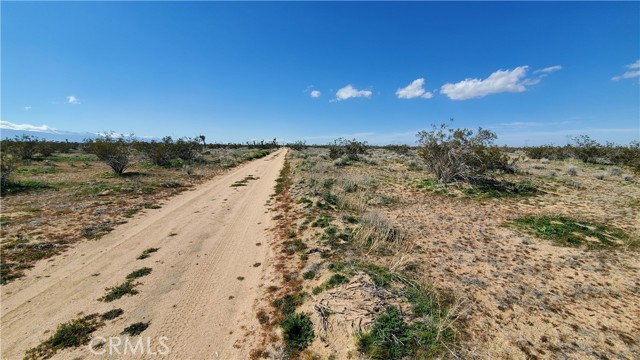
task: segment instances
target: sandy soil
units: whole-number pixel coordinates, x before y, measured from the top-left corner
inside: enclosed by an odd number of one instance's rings
[[[362,260],[409,274],[441,293],[454,295],[458,306],[459,342],[449,358],[486,359],[640,359],[640,304],[637,300],[640,287],[640,256],[637,250],[624,247],[601,250],[557,246],[551,242],[519,231],[507,225],[515,218],[533,215],[558,215],[604,224],[621,229],[634,239],[640,239],[640,187],[637,180],[627,181],[624,176],[610,174],[611,166],[585,164],[573,160],[544,162],[531,160],[519,164],[520,173],[507,178],[513,181],[528,180],[542,192],[535,196],[474,199],[459,195],[452,197],[419,188],[415,185],[429,176],[426,172],[409,170],[407,164],[418,159],[410,156],[402,157],[383,150],[375,151],[364,161],[341,167],[334,166],[319,150],[308,150],[305,156],[292,151],[292,167],[296,176],[291,192],[300,236],[309,247],[307,265],[299,273],[313,268],[320,276],[302,283],[302,290],[309,293],[332,274],[326,267],[330,261]],[[356,334],[361,325],[371,321],[371,314],[384,303],[394,303],[395,299],[380,302],[370,294],[370,285],[358,275],[351,282],[310,297],[298,310],[310,314],[318,334],[308,353],[325,358],[332,355],[338,359],[358,357]],[[354,227],[339,220],[344,213],[360,216],[374,210],[400,230],[415,247],[387,256],[341,253],[327,260],[315,250],[328,248],[321,242],[323,229],[300,225],[318,218],[320,212],[330,213],[339,228]],[[317,204],[328,180],[335,184],[330,190],[352,210],[320,209]],[[318,305],[337,311],[330,316],[325,331],[317,314]],[[356,184],[358,191],[347,193],[341,190],[347,184]],[[565,169],[575,166],[578,174],[570,177]],[[311,199],[308,207],[300,200]]]
[[[284,159],[285,151],[280,151],[242,166],[222,176],[174,198],[160,209],[147,211],[99,240],[82,242],[62,255],[37,264],[25,279],[7,284],[1,288],[2,359],[22,359],[26,350],[48,338],[58,325],[81,315],[122,308],[124,315],[106,324],[93,335],[105,337],[118,337],[123,328],[133,323],[150,321],[150,326],[140,336],[149,338],[154,351],[159,349],[159,337],[166,337],[165,343],[171,349],[168,358],[197,359],[218,359],[247,358],[251,345],[251,335],[259,326],[255,316],[255,306],[270,253],[268,237],[272,221],[266,206]],[[142,267],[152,267],[152,273],[140,279],[139,294],[123,297],[110,303],[98,301],[108,287],[122,283],[128,273]],[[77,349],[58,352],[54,358],[63,359],[92,358],[108,358],[109,351],[103,356],[92,355],[86,346]],[[148,258],[141,260],[135,259],[141,252],[150,247],[160,248]],[[124,356],[113,353],[111,358],[158,358],[159,355],[141,355]],[[249,174],[259,179],[247,181],[246,186],[230,187],[234,182],[244,179]]]

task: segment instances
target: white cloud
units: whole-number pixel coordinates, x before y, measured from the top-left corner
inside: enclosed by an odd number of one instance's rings
[[[433,97],[432,93],[425,90],[423,87],[425,81],[423,77],[415,80],[409,85],[403,88],[397,89],[396,94],[399,99],[411,99],[419,97],[426,99],[429,99]]]
[[[624,74],[617,76],[612,77],[611,80],[618,81],[622,79],[627,79],[631,78],[640,77],[640,70],[633,70],[629,71],[626,71]],[[637,60],[637,61],[631,64],[625,65],[626,68],[631,69],[639,69],[640,67],[640,60]]]
[[[321,96],[321,92],[317,90],[314,90],[310,92],[310,96],[314,98],[319,98]]]
[[[631,69],[640,68],[640,59],[638,60],[632,64],[626,65],[627,68]]]
[[[24,109],[26,111],[28,111],[32,109],[32,107],[30,106],[25,106]]]
[[[350,98],[366,97],[367,98],[371,97],[373,91],[367,90],[359,90],[355,89],[352,85],[348,85],[336,91],[336,101],[346,100]]]
[[[483,97],[489,94],[507,92],[524,92],[526,89],[525,85],[532,85],[532,80],[525,79],[525,77],[529,66],[519,66],[512,70],[499,70],[493,73],[487,79],[466,79],[457,83],[447,83],[441,87],[441,92],[446,94],[451,100],[465,100],[475,98]]]
[[[56,132],[56,129],[50,127],[46,125],[37,126],[29,124],[16,124],[6,121],[0,120],[0,128],[5,129],[23,131],[46,132]]]
[[[562,69],[563,67],[560,65],[554,65],[556,66],[552,66],[537,70],[534,71],[534,73],[544,73],[546,74],[554,72]]]
[[[80,101],[76,96],[71,95],[66,97],[68,105],[69,104],[77,105],[82,103]]]

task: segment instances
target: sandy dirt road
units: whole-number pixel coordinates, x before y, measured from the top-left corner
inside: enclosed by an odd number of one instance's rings
[[[99,240],[83,242],[61,256],[39,263],[26,278],[3,286],[1,296],[1,359],[22,359],[26,351],[48,338],[60,323],[66,322],[83,314],[100,313],[116,308],[124,309],[124,315],[108,323],[93,334],[107,339],[106,345],[93,354],[87,346],[58,352],[54,359],[95,359],[118,358],[152,359],[246,359],[253,344],[253,332],[258,329],[255,306],[268,260],[271,219],[267,204],[284,161],[286,150],[281,150],[266,157],[243,165],[169,201],[161,209],[148,210]],[[105,294],[105,288],[122,283],[127,274],[142,267],[153,268],[151,275],[140,278],[139,293],[107,303],[96,300]],[[140,335],[144,340],[145,351],[136,348],[136,354],[123,354],[126,346],[108,338],[117,337],[124,342],[123,329],[132,323],[150,321],[150,326]],[[150,247],[160,248],[147,259],[137,260],[137,256]],[[259,178],[248,181],[246,186],[230,187],[248,175]]]

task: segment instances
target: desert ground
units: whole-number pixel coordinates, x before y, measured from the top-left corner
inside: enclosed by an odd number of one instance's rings
[[[170,170],[135,168],[130,176],[113,177],[95,161],[67,168],[72,162],[56,165],[63,170],[43,171],[51,164],[31,164],[18,177],[54,184],[71,171],[79,178],[69,186],[40,187],[3,197],[3,262],[14,264],[4,274],[17,275],[2,285],[2,359],[168,358],[187,359],[303,358],[308,359],[640,359],[639,292],[640,184],[625,166],[589,164],[573,159],[558,160],[530,159],[521,150],[509,153],[517,172],[498,174],[492,184],[439,183],[425,170],[415,150],[371,149],[356,159],[330,159],[328,148],[279,149],[266,157],[232,167],[197,168],[198,176]],[[91,328],[83,343],[51,352],[51,339],[74,318]],[[109,337],[149,339],[156,354],[109,353]],[[550,237],[566,224],[572,226],[562,243]],[[100,353],[89,352],[88,340]],[[161,186],[171,180],[182,186]],[[165,345],[171,352],[157,354]]]
[[[265,157],[235,168],[171,199],[161,209],[150,209],[97,240],[87,240],[67,249],[62,255],[38,263],[25,277],[2,286],[2,359],[22,359],[28,349],[35,347],[52,333],[58,325],[75,318],[97,312],[102,313],[116,308],[124,310],[124,315],[106,323],[93,335],[105,337],[118,336],[127,325],[137,322],[149,323],[144,335],[150,337],[155,351],[160,337],[164,336],[172,358],[194,359],[229,358],[246,358],[252,345],[251,333],[256,330],[254,305],[269,258],[268,238],[271,219],[267,205],[287,150],[280,150]],[[105,288],[121,284],[129,273],[143,266],[152,269],[151,273],[139,279],[135,294],[107,302],[97,300],[105,295]],[[109,353],[94,356],[86,346],[56,353],[55,358],[68,359],[108,357]],[[138,259],[147,249],[158,249],[146,258]],[[113,359],[122,357],[114,352]],[[245,186],[231,186],[240,182]],[[130,354],[124,358],[136,358]]]

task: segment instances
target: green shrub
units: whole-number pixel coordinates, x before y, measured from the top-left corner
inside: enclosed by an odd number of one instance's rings
[[[25,360],[47,359],[53,356],[58,351],[63,349],[76,347],[88,344],[91,339],[91,334],[104,324],[100,319],[98,314],[91,314],[59,325],[55,333],[48,339],[36,347],[27,351],[24,357]]]
[[[130,165],[133,142],[131,138],[125,139],[124,137],[114,138],[112,134],[106,134],[102,137],[89,142],[89,148],[98,158],[100,160],[107,164],[115,173],[122,174]]]
[[[107,293],[102,297],[97,300],[105,302],[111,302],[120,298],[126,295],[134,295],[139,293],[135,288],[137,286],[141,283],[135,283],[134,284],[132,280],[128,280],[123,283],[119,285],[104,289]]]
[[[101,315],[101,318],[104,320],[111,320],[116,318],[122,315],[124,312],[123,310],[118,308],[119,309],[114,309],[106,312]]]
[[[333,144],[329,145],[329,157],[334,160],[344,156],[347,160],[358,161],[362,155],[366,155],[368,146],[366,141],[364,142],[357,141],[356,139],[348,140],[343,138],[339,138],[335,140]]]
[[[412,339],[410,337],[410,328],[404,321],[396,308],[391,307],[376,318],[369,333],[360,334],[358,342],[358,347],[359,351],[367,355],[372,359],[388,360],[397,359],[402,359],[410,354],[411,350],[409,345]]]
[[[284,340],[288,348],[298,350],[303,350],[311,344],[315,337],[313,328],[313,324],[308,315],[301,313],[289,315],[281,324]]]
[[[142,277],[148,275],[152,272],[152,268],[147,267],[143,267],[132,272],[126,276],[126,279],[131,280]]]
[[[275,308],[279,309],[284,316],[289,315],[294,313],[296,308],[301,305],[303,301],[306,294],[304,293],[298,293],[296,294],[288,294],[281,298],[275,300],[272,304]]]
[[[150,322],[139,322],[131,325],[125,328],[121,333],[123,335],[136,336],[138,335],[148,328]]]

